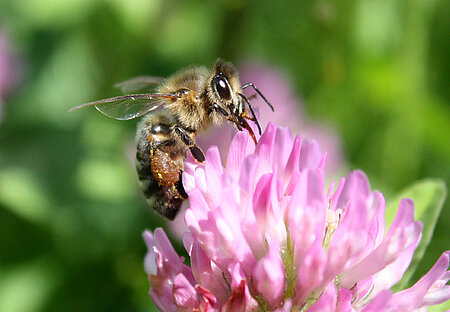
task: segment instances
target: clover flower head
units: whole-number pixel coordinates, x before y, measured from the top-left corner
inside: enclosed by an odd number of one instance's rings
[[[144,233],[144,238],[149,250],[145,263],[149,274],[150,296],[161,311],[409,311],[418,311],[429,305],[438,304],[450,298],[450,287],[446,285],[449,278],[449,252],[444,252],[430,271],[411,288],[393,294],[390,288],[399,281],[407,268],[421,237],[422,224],[414,219],[414,203],[408,199],[401,200],[397,214],[390,228],[386,232],[384,219],[385,201],[381,192],[371,190],[367,177],[362,171],[353,171],[339,181],[326,187],[324,173],[326,155],[321,153],[317,143],[304,140],[299,136],[293,138],[289,130],[269,123],[256,147],[246,132],[238,132],[232,142],[224,169],[217,147],[211,147],[207,152],[205,164],[200,165],[188,158],[183,176],[184,187],[188,193],[190,206],[185,213],[185,222],[190,230],[184,234],[183,243],[190,257],[190,267],[176,253],[162,229]]]

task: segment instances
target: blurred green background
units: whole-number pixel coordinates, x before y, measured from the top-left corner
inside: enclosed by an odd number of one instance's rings
[[[273,1],[234,1],[90,0],[0,0],[0,31],[8,37],[8,48],[19,67],[15,88],[2,97],[0,127],[0,311],[150,311],[154,308],[147,294],[149,288],[142,264],[146,250],[140,233],[145,229],[164,225],[164,221],[147,207],[138,188],[134,168],[134,137],[136,121],[122,122],[107,118],[92,109],[68,113],[67,109],[82,103],[119,94],[112,86],[116,82],[144,74],[166,76],[189,64],[210,64],[219,56],[236,63],[246,59],[260,60],[287,73],[296,92],[303,100],[306,117],[332,125],[341,137],[348,169],[361,168],[367,173],[373,187],[381,190],[389,201],[396,193],[416,180],[428,177],[438,177],[448,182],[450,175],[449,55],[450,3],[444,0],[417,0]],[[425,273],[448,246],[450,214],[446,204],[420,271]]]

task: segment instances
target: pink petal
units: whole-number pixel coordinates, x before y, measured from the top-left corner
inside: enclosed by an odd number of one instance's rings
[[[390,311],[387,309],[391,301],[392,297],[392,292],[388,289],[386,289],[382,291],[368,304],[362,310],[362,312],[373,312],[386,311]]]
[[[217,276],[215,271],[211,268],[212,263],[204,251],[196,241],[195,241],[192,247],[191,262],[192,271],[196,281],[203,287],[211,291],[220,302],[224,303],[229,295],[228,287],[223,277],[220,273]]]
[[[348,312],[355,311],[352,306],[352,292],[348,289],[344,288],[340,288],[339,290],[337,304],[336,312]]]
[[[229,175],[238,179],[241,169],[245,157],[254,152],[255,146],[253,142],[248,134],[240,130],[234,137],[229,149],[227,160],[227,166],[226,170]]]
[[[413,222],[412,216],[414,207],[410,200],[403,200],[400,204],[398,213],[390,230],[380,245],[366,257],[350,269],[345,272],[341,278],[341,283],[346,287],[350,288],[357,282],[386,268],[389,270],[382,273],[382,278],[374,277],[375,285],[379,282],[383,283],[383,287],[378,287],[373,295],[383,288],[389,288],[390,284],[399,280],[410,263],[412,255],[419,242],[421,236],[422,226],[420,222]],[[394,263],[392,267],[387,266]]]
[[[396,217],[389,231],[384,240],[385,244],[388,240],[390,247],[386,246],[387,250],[385,256],[387,262],[391,262],[387,266],[377,273],[373,275],[374,283],[374,288],[371,295],[372,298],[382,290],[389,288],[396,284],[402,278],[404,273],[409,266],[416,248],[420,240],[422,228],[422,224],[418,222],[413,222],[413,213],[414,209],[412,200],[402,200],[400,204]],[[396,242],[399,242],[400,237],[398,233],[393,240],[388,235],[394,236],[394,231],[398,232],[403,230],[394,227],[403,225],[406,226],[402,233],[407,233],[407,227],[409,226],[412,233],[408,234],[408,238],[404,242],[405,246],[401,252],[395,252],[395,246]],[[390,255],[395,255],[395,259],[389,259]],[[412,222],[412,223],[408,226],[408,222]]]
[[[375,247],[379,245],[383,239],[385,234],[385,200],[383,194],[377,191],[373,192],[373,202],[371,206],[374,208],[372,212],[374,216],[373,216],[369,230],[370,236],[373,240],[373,246]]]
[[[185,222],[188,227],[192,227],[199,228],[198,221],[200,220],[206,219],[211,209],[202,192],[198,189],[194,189],[188,193],[189,199],[190,209],[187,210],[185,214]]]
[[[262,175],[256,186],[253,199],[253,208],[255,216],[261,232],[278,239],[280,242],[285,241],[286,235],[286,227],[283,218],[283,213],[280,207],[280,203],[282,195],[282,187],[277,178],[277,173],[276,170],[273,174],[269,173]]]
[[[342,211],[339,224],[333,235],[329,245],[330,251],[330,257],[336,258],[335,252],[342,255],[342,250],[347,250],[349,253],[340,262],[340,267],[333,268],[333,274],[338,274],[347,267],[359,261],[363,255],[366,255],[372,251],[375,244],[374,234],[370,233],[378,229],[377,224],[373,225],[375,216],[372,205],[379,206],[376,198],[369,194],[366,188],[367,184],[364,176],[359,174],[359,172],[353,172],[347,179],[340,197],[340,203],[337,204],[336,212]],[[352,194],[361,190],[365,189],[367,196],[362,196],[362,194]],[[344,202],[343,197],[353,197],[349,200]],[[342,246],[347,243],[346,247]]]
[[[154,243],[154,239],[152,234],[150,231],[146,230],[142,235],[147,246],[148,250],[144,260],[144,269],[147,274],[155,274],[157,273],[156,260],[156,253],[154,249],[153,250]]]
[[[298,271],[297,276],[297,282],[295,290],[295,302],[303,302],[312,292],[316,287],[320,286],[324,278],[324,274],[327,262],[327,256],[326,252],[322,249],[321,242],[315,242],[315,243],[304,259],[301,266]]]
[[[196,282],[195,281],[190,268],[183,263],[184,259],[178,256],[167,237],[165,233],[161,228],[157,228],[153,235],[148,231],[144,232],[143,236],[149,250],[149,253],[154,253],[154,259],[156,262],[156,275],[150,273],[149,280],[151,286],[150,295],[154,302],[161,310],[168,311],[176,311],[178,310],[174,304],[172,298],[173,286],[177,277],[181,274],[183,276],[183,280],[192,285]]]
[[[391,240],[386,240],[377,248],[360,262],[344,273],[341,279],[342,284],[346,287],[351,287],[358,282],[388,267],[388,271],[381,273],[380,278],[377,276],[374,277],[374,283],[381,281],[385,286],[397,280],[401,277],[408,266],[410,262],[412,254],[420,239],[420,235],[422,228],[420,223],[415,223],[401,232]],[[396,267],[399,271],[392,275],[384,274],[385,273],[393,272]],[[393,267],[389,268],[388,264],[395,263]],[[377,289],[382,289],[386,287],[377,287]],[[398,259],[398,262],[393,262]]]
[[[260,231],[252,206],[253,206],[249,199],[243,206],[246,213],[242,216],[241,226],[244,237],[256,259],[260,259],[265,255],[266,251],[266,243],[264,233]]]
[[[295,172],[299,171],[299,161],[302,143],[302,137],[298,134],[295,138],[289,158],[286,165],[285,174],[285,180],[289,180],[290,176]]]
[[[205,170],[204,165],[200,165],[196,167],[194,173],[195,183],[195,187],[203,192],[205,192],[208,190],[207,179]]]
[[[175,274],[181,272],[184,259],[183,257],[179,257],[178,255],[172,246],[166,234],[161,228],[156,228],[153,235],[148,231],[144,231],[143,237],[148,249],[156,254],[155,256],[158,272],[158,274],[162,274],[164,276]]]
[[[218,312],[219,310],[220,304],[212,292],[211,292],[207,289],[199,285],[196,285],[195,288],[196,290],[202,297],[201,301],[198,307],[198,312]]]
[[[351,291],[353,295],[353,302],[356,304],[360,304],[360,301],[365,300],[363,301],[367,301],[367,296],[368,296],[372,293],[373,289],[373,277],[369,277],[364,280],[360,281],[352,287]]]
[[[330,209],[334,211],[338,208],[337,205],[339,204],[340,205],[339,208],[341,208],[345,206],[346,205],[341,203],[343,202],[340,202],[339,203],[340,194],[341,196],[343,190],[346,183],[346,178],[344,177],[343,176],[340,180],[335,192],[331,199],[331,202]]]
[[[331,181],[326,193],[326,197],[328,202],[331,202],[332,198],[333,191],[335,186],[335,181],[333,181],[335,180]]]
[[[424,298],[423,304],[426,305],[431,305],[438,304],[447,300],[449,300],[450,296],[450,286],[448,285],[447,284],[450,278],[450,271],[448,271],[440,277],[437,281],[435,281],[433,285],[427,293]]]
[[[446,286],[434,289],[430,289],[424,297],[424,299],[422,303],[424,306],[434,305],[442,303],[448,301],[450,298],[450,286]]]
[[[255,260],[250,248],[246,242],[240,223],[240,216],[237,206],[232,199],[234,196],[234,189],[228,189],[231,194],[224,190],[221,195],[221,200],[222,204],[209,212],[206,219],[196,219],[193,209],[187,210],[185,215],[187,223],[193,234],[193,237],[198,240],[210,259],[223,269],[225,269],[230,261],[240,261],[246,272],[252,268]]]
[[[272,193],[277,193],[276,186],[276,177],[273,173],[268,173],[261,176],[256,185],[255,190],[253,196],[253,208],[255,216],[260,224],[265,224],[266,219],[266,215],[269,214],[269,210],[271,206],[273,197],[277,198],[277,195],[273,196]],[[264,227],[262,230],[264,231]]]
[[[207,190],[207,194],[213,194],[211,202],[213,207],[217,203],[214,199],[214,195],[220,193],[221,185],[221,179],[223,172],[223,168],[222,163],[220,158],[220,154],[216,146],[211,146],[208,150],[206,154],[205,169]]]
[[[340,194],[336,203],[337,208],[341,208],[346,206],[348,202],[355,202],[359,200],[364,201],[370,194],[370,187],[368,179],[364,172],[358,170],[349,173],[346,179],[345,184]],[[334,198],[333,201],[336,201]]]
[[[227,269],[231,277],[231,289],[238,288],[241,283],[241,281],[245,280],[245,275],[240,266],[239,262],[234,262],[230,263]]]
[[[259,171],[264,173],[266,172],[270,172],[272,168],[272,157],[274,150],[274,145],[276,136],[277,128],[275,124],[269,123],[265,131],[262,135],[259,141],[255,153],[259,156],[260,160],[260,166]]]
[[[190,257],[192,256],[192,248],[194,243],[194,239],[191,232],[187,231],[183,233],[182,239],[183,245]]]
[[[393,295],[393,304],[399,306],[409,306],[416,309],[425,305],[442,303],[450,299],[448,290],[442,291],[442,293],[439,292],[436,298],[429,297],[424,300],[425,297],[432,285],[448,272],[450,251],[445,251],[440,257],[433,267],[414,285],[410,288],[399,292]]]
[[[287,185],[284,190],[285,196],[291,196],[293,193],[297,185],[301,175],[302,174],[298,171],[294,171],[296,172],[293,172],[288,181]]]
[[[352,232],[348,232],[340,235],[340,240],[335,240],[335,235],[332,239],[332,244],[330,244],[328,251],[328,260],[327,269],[325,273],[324,282],[327,283],[331,281],[334,277],[340,274],[346,270],[354,256],[358,254],[364,247],[364,238],[362,241],[357,234]],[[345,284],[343,284],[344,287],[351,288],[354,284],[349,287]]]
[[[300,267],[306,254],[314,242],[322,244],[326,218],[326,203],[324,200],[323,193],[318,190],[322,187],[319,185],[320,181],[317,173],[309,170],[300,173],[299,183],[293,193],[287,209],[287,219],[290,235],[294,248],[294,262],[296,267]],[[311,192],[306,192],[306,189],[311,188]]]
[[[220,217],[218,217],[218,213],[214,215],[217,230],[216,235],[217,241],[221,243],[215,247],[222,256],[220,258],[225,261],[232,260],[237,261],[242,265],[242,269],[246,272],[250,272],[255,262],[255,259],[248,245],[240,228],[240,222],[237,220],[236,215],[229,211],[231,209],[223,209],[224,214]]]
[[[397,229],[405,226],[410,224],[414,222],[414,204],[412,200],[410,199],[402,199],[399,206],[397,213],[390,227],[386,236],[392,236]]]
[[[272,166],[279,168],[281,176],[284,176],[284,168],[286,167],[290,154],[292,150],[293,138],[289,128],[285,127],[277,127],[276,135],[273,149],[274,149],[275,153],[273,155]]]
[[[334,283],[330,283],[317,301],[306,311],[311,312],[316,312],[335,311],[336,307],[337,300],[335,299],[337,298],[336,289],[334,285]]]
[[[398,256],[396,260],[388,265],[382,270],[375,274],[373,276],[374,287],[372,291],[371,297],[374,297],[379,292],[384,289],[388,289],[400,281],[410,264],[415,250],[420,240],[420,235],[416,244],[412,244],[407,248],[404,249]]]
[[[285,281],[284,274],[284,266],[280,254],[279,243],[275,240],[269,240],[269,247],[267,255],[258,261],[253,272],[253,276],[256,282],[256,290],[262,295],[269,305],[273,308],[280,306],[283,298],[282,297],[284,290],[284,285]]]
[[[149,280],[151,287],[149,294],[151,298],[154,303],[160,310],[172,312],[179,311],[178,307],[173,303],[172,291],[173,285],[173,281],[164,279],[158,276],[154,275],[150,275]]]
[[[242,190],[246,192],[248,196],[249,195],[253,194],[253,193],[257,178],[257,173],[260,163],[260,159],[255,155],[251,155],[245,159],[243,165],[241,169],[241,173],[239,181],[239,184]]]
[[[176,305],[184,309],[189,308],[194,308],[198,306],[200,302],[200,299],[192,284],[189,282],[183,274],[179,274],[174,278],[173,293],[173,300]]]
[[[229,299],[225,304],[222,309],[223,312],[239,312],[254,311],[257,307],[257,302],[253,299],[249,293],[247,284],[243,279],[238,286],[234,288],[231,295]]]
[[[324,190],[323,180],[320,174],[315,171],[311,170],[305,170],[301,172],[295,188],[292,197],[290,205],[294,205],[300,209],[314,204],[316,201],[320,203],[324,204],[323,208],[327,207],[323,190]]]
[[[242,311],[251,311],[257,307],[257,303],[251,295],[248,286],[245,276],[243,272],[240,267],[239,263],[231,263],[228,269],[231,276],[231,285],[232,293],[227,301],[223,307],[223,311],[235,312]]]
[[[316,141],[308,142],[310,141],[304,140],[301,149],[299,162],[299,166],[300,170],[306,169],[307,168],[312,169],[316,169],[318,166],[320,162],[321,156],[320,148]]]
[[[194,188],[196,183],[195,180],[195,170],[198,165],[195,161],[190,153],[188,153],[184,164],[184,170],[182,176],[182,180],[185,191],[188,193]]]
[[[321,155],[319,163],[316,170],[323,176],[324,170],[325,170],[325,166],[327,158],[327,153],[325,152]]]

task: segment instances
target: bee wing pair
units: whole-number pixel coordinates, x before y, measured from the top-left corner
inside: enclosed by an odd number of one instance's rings
[[[127,120],[137,118],[161,107],[168,100],[175,100],[179,98],[181,94],[173,93],[146,93],[144,94],[130,94],[122,96],[118,96],[100,100],[83,104],[70,109],[69,112],[82,108],[90,106],[95,106],[95,108],[103,114],[109,117],[120,120]],[[147,88],[152,85],[159,84],[165,80],[164,78],[158,77],[141,76],[116,84],[115,87],[120,87],[124,93],[135,92]]]
[[[147,76],[138,76],[119,83],[116,83],[113,87],[120,88],[123,94],[138,93],[148,93],[153,85],[159,84],[163,83],[166,79],[161,77]]]
[[[144,93],[123,95],[100,100],[83,104],[70,109],[69,112],[82,108],[94,105],[96,109],[106,116],[119,120],[128,120],[140,117],[163,106],[168,100],[175,101],[181,97],[186,92],[180,91],[169,93]],[[114,85],[120,87],[124,93],[134,92],[146,89],[148,90],[150,86],[163,83],[166,78],[146,76],[139,76]],[[261,128],[258,122],[254,111],[247,97],[241,93],[239,94],[247,104],[252,114],[253,118],[250,117],[236,116],[225,118],[236,124],[238,130],[246,129],[253,139],[256,145],[257,141],[252,129],[246,120],[246,118],[255,122],[261,135]],[[263,98],[273,111],[273,107],[260,91],[251,82],[241,87],[244,89],[250,86]]]

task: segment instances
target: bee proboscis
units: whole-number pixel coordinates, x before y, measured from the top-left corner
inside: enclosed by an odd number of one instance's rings
[[[249,100],[241,91],[251,86],[273,110],[273,106],[269,102],[253,83],[240,84],[238,71],[231,63],[218,59],[210,70],[202,66],[192,66],[181,70],[166,79],[157,77],[137,77],[118,84],[124,91],[137,90],[145,86],[157,85],[155,93],[130,94],[99,100],[74,107],[70,111],[89,106],[93,106],[106,116],[121,120],[127,120],[146,115],[138,124],[136,138],[137,143],[136,164],[137,172],[144,195],[157,212],[171,220],[174,219],[183,202],[188,196],[183,188],[182,175],[186,150],[190,150],[194,159],[201,164],[205,159],[204,153],[195,141],[196,134],[211,124],[220,124],[224,119],[234,123],[239,130],[246,129],[256,144],[256,138],[247,120],[255,122],[260,134],[261,128]]]

